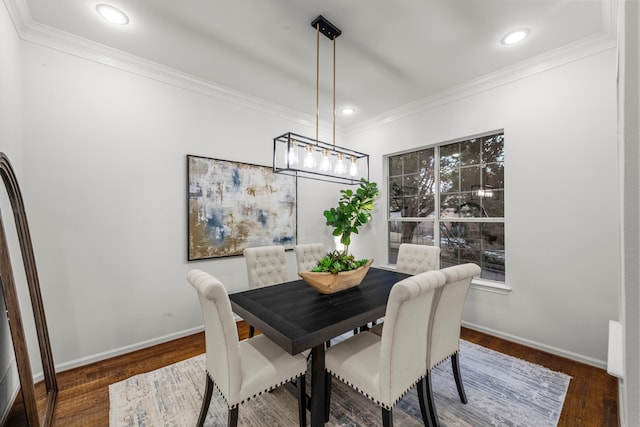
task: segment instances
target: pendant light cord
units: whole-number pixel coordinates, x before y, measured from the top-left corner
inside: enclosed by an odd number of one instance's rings
[[[336,38],[334,35],[333,40],[333,144],[335,148],[336,142]]]
[[[316,65],[316,115],[315,138],[318,141],[319,133],[319,73],[320,75],[319,66],[319,54],[320,32],[320,24],[317,24],[316,28],[317,32]],[[336,146],[336,36],[333,36],[333,97],[333,145]]]
[[[319,53],[320,31],[320,24],[318,23],[316,27],[317,31],[317,38],[316,61],[316,118],[315,135],[315,139],[318,140],[319,134],[318,126],[319,120]]]

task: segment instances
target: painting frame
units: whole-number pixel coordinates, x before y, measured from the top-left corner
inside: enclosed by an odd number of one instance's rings
[[[297,179],[292,176],[274,173],[272,167],[241,162],[186,154],[187,184],[186,198],[187,208],[187,261],[195,261],[216,258],[240,256],[247,247],[282,245],[288,251],[297,243]]]

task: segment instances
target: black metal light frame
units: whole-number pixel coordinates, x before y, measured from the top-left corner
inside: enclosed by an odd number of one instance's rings
[[[280,173],[298,177],[345,184],[351,185],[355,185],[360,183],[362,179],[369,182],[369,155],[367,154],[314,139],[290,132],[288,132],[273,139],[274,143],[273,148],[273,172]],[[336,157],[340,152],[344,157],[344,161],[347,162],[347,169],[345,174],[339,175],[329,172],[325,173],[316,168],[305,168],[302,160],[297,163],[301,166],[293,165],[287,155],[292,147],[302,151],[311,146],[316,156],[322,155],[323,151],[327,149],[328,155]],[[354,176],[349,175],[349,163],[353,160],[357,163],[358,173]]]

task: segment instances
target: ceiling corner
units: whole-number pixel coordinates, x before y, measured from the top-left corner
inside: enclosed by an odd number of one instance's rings
[[[18,34],[21,39],[24,39],[24,34],[30,27],[33,21],[29,8],[25,0],[3,0],[11,19]]]

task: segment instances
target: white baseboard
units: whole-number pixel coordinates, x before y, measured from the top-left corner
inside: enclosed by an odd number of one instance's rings
[[[489,334],[501,338],[521,344],[566,358],[600,368],[606,370],[607,365],[606,361],[599,360],[576,353],[570,352],[562,349],[519,337],[514,335],[508,334],[495,330],[471,323],[463,321],[462,324],[465,327]]]
[[[201,332],[205,329],[202,325],[197,327],[148,340],[100,353],[66,362],[56,365],[56,372],[61,372],[104,360],[156,345]],[[547,352],[596,367],[606,369],[607,364],[606,361],[602,361],[530,340],[495,330],[471,323],[463,321],[462,326],[472,329]],[[43,379],[42,371],[34,375],[34,380],[38,381]]]
[[[81,358],[55,365],[56,372],[61,372],[122,355],[156,345],[168,342],[177,339],[204,331],[204,324],[190,329],[174,333],[126,346],[104,352]],[[43,380],[43,372],[39,372],[34,375],[35,382]],[[237,322],[243,319],[234,313],[234,320]]]
[[[163,336],[115,349],[85,357],[62,363],[56,365],[56,372],[60,372],[97,362],[156,345],[201,332],[205,329],[203,325],[197,327]],[[37,381],[43,378],[42,371],[33,378]]]

